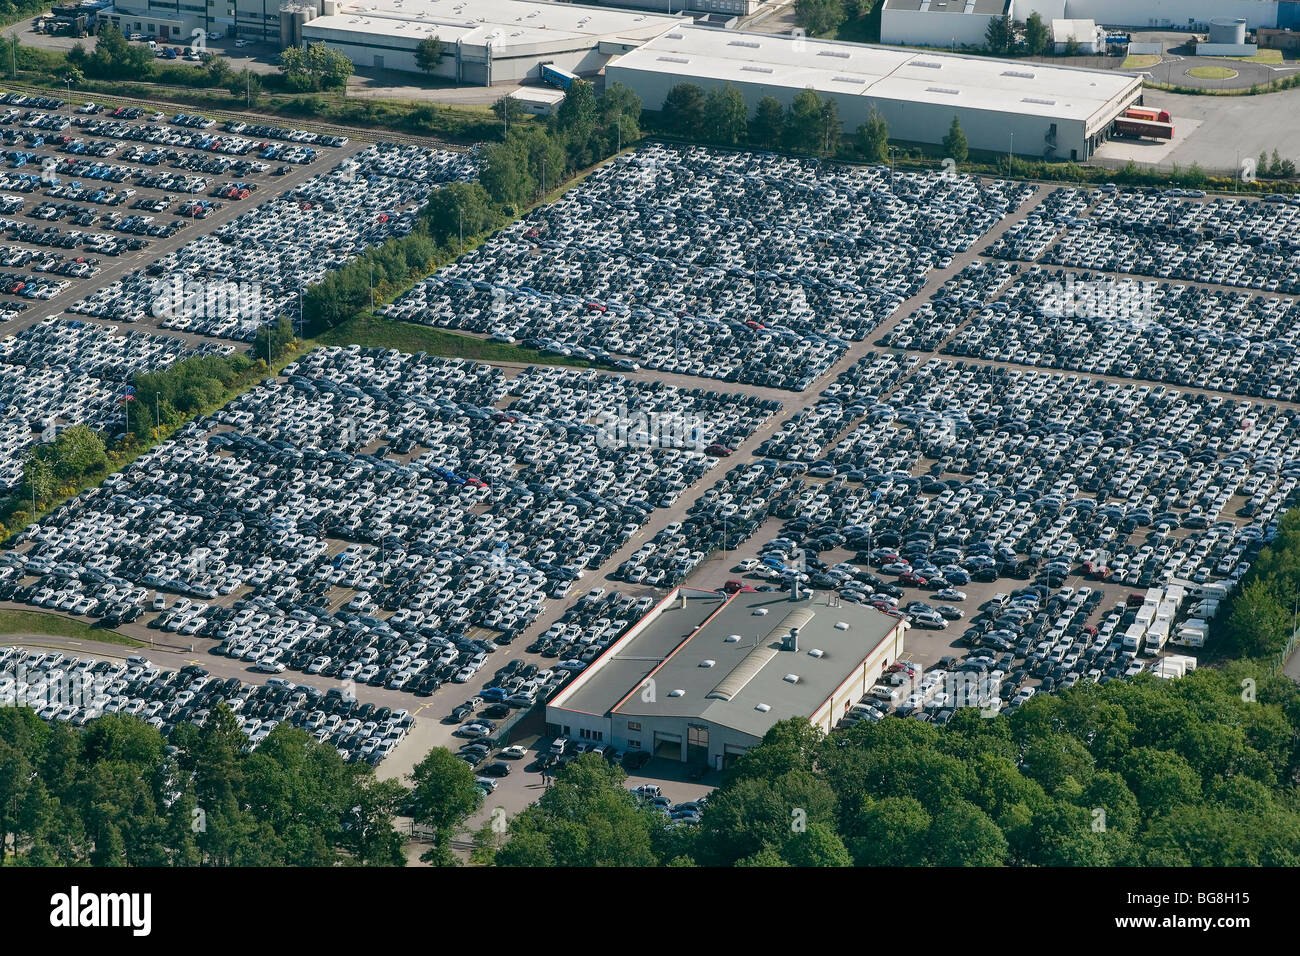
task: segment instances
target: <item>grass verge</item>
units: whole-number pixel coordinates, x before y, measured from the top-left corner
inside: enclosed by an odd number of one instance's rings
[[[1137,54],[1126,57],[1121,66],[1122,69],[1145,69],[1156,65],[1161,62],[1161,56],[1150,54]]]
[[[142,642],[108,629],[94,629],[81,621],[54,614],[36,611],[0,609],[0,637],[16,635],[41,635],[65,637],[135,647],[145,646]]]
[[[558,365],[585,368],[594,364],[589,361],[542,353],[536,350],[506,343],[499,343],[469,335],[368,314],[355,317],[323,333],[307,345],[345,346],[355,344],[364,347],[392,348],[404,352],[425,352],[432,355],[493,362],[514,362],[526,364]]]
[[[1186,75],[1199,79],[1229,79],[1237,76],[1238,72],[1229,68],[1220,66],[1199,66],[1190,68],[1186,71]]]

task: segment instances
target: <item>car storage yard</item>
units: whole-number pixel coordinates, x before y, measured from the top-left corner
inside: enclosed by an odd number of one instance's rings
[[[1299,473],[1292,206],[1282,202],[997,183],[652,144],[596,173],[558,203],[538,210],[384,309],[395,317],[621,364],[621,372],[509,368],[352,348],[317,351],[53,514],[0,563],[0,601],[116,618],[125,633],[193,646],[254,683],[281,667],[408,699],[418,723],[471,701],[456,719],[410,735],[420,746],[495,737],[501,716],[546,700],[673,585],[784,587],[798,573],[822,600],[863,602],[912,618],[908,657],[921,669],[946,666],[901,713],[946,721],[955,704],[941,687],[961,670],[998,683],[991,696],[1010,707],[1034,690],[1126,676],[1151,658],[1124,654],[1125,602],[1150,587],[1237,580],[1293,498]],[[321,168],[316,188],[262,222],[267,243],[198,238],[201,222],[179,231],[187,245],[149,249],[138,274],[77,278],[76,307],[88,322],[120,324],[142,308],[150,257],[234,277],[245,255],[304,233],[301,203],[345,196],[350,171]],[[301,250],[297,265],[306,281],[385,233],[359,196],[332,213],[341,243],[327,253]],[[371,149],[358,163],[385,164],[393,200],[418,201],[408,180],[466,176],[456,158]],[[121,358],[105,380],[186,346],[248,338],[259,317],[241,323],[172,325],[178,339]],[[354,704],[338,704],[339,724],[321,734],[355,759],[380,759],[342,729]],[[270,290],[271,315],[294,301],[283,281]],[[70,407],[58,421],[96,420],[93,409]],[[492,745],[465,753],[477,767],[493,761]]]

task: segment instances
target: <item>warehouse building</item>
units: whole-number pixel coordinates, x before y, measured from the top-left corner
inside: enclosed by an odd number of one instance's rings
[[[787,106],[806,87],[836,101],[845,132],[855,130],[875,106],[885,118],[892,140],[940,144],[956,115],[972,149],[1084,162],[1110,134],[1113,121],[1142,96],[1141,77],[1118,72],[792,37],[715,30],[680,24],[608,65],[606,79],[631,86],[649,110],[658,108],[673,85],[688,81],[708,90],[730,83],[739,88],[751,112],[762,97],[773,96]]]
[[[1105,33],[1092,19],[1053,19],[1051,23],[1052,38],[1054,51],[1057,55],[1067,54],[1073,44],[1077,53],[1081,55],[1096,55],[1105,52]]]
[[[826,732],[868,692],[885,668],[902,654],[906,622],[868,607],[840,603],[833,595],[743,591],[734,594],[679,588],[664,599],[546,705],[547,733],[580,741],[612,744],[621,750],[650,752],[657,756],[720,769],[756,745],[776,722],[801,715]]]
[[[1013,15],[1012,0],[886,0],[881,12],[881,43],[956,49],[964,46],[983,47],[986,42],[986,34],[990,21]]]
[[[363,3],[322,0],[322,14],[301,26],[303,42],[322,42],[344,54],[359,67],[419,72],[414,54],[421,41],[430,36],[440,39],[444,56],[432,75],[460,84],[488,86],[540,78],[541,65],[548,64],[578,74],[599,72],[612,58],[633,49],[679,22],[681,18],[627,10],[525,0],[388,0],[367,0]]]
[[[1091,19],[1106,26],[1140,29],[1171,29],[1207,32],[1212,21],[1221,18],[1243,18],[1250,29],[1300,26],[1300,3],[1295,0],[1135,0],[1015,0],[1015,20],[1022,21],[1036,11],[1047,24],[1056,19]]]

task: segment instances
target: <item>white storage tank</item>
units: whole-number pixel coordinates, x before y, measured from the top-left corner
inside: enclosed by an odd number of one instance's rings
[[[1212,18],[1209,24],[1209,43],[1214,44],[1244,44],[1246,40],[1246,20],[1242,18],[1225,18]]]

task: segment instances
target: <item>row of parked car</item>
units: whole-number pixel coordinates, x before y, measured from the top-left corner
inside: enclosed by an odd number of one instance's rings
[[[1300,198],[1283,196],[1259,198],[1218,197],[1202,202],[1155,189],[1129,188],[1109,190],[1071,190],[1034,220],[1014,226],[994,254],[1095,271],[1118,272],[1292,294],[1300,292],[1300,239],[1296,239],[1300,216]]]
[[[630,362],[652,369],[789,389],[802,389],[920,288],[929,269],[944,265],[1032,194],[1033,186],[960,177],[891,174],[886,168],[839,166],[770,155],[725,152],[654,144],[604,167],[552,206],[541,207],[383,310],[394,318],[477,332],[566,355]]]
[[[335,747],[347,763],[364,762],[374,765],[393,752],[415,723],[409,711],[360,703],[342,688],[320,689],[274,678],[261,685],[246,685],[237,678],[218,679],[198,665],[187,665],[175,671],[164,670],[142,657],[128,657],[124,662],[65,656],[60,652],[29,651],[13,647],[0,647],[0,706],[22,704],[34,707],[40,717],[84,726],[103,714],[124,714],[142,719],[166,736],[183,723],[203,725],[220,704],[230,709],[238,729],[248,738],[247,748],[254,751],[280,724],[303,729],[319,742]]]
[[[370,146],[328,172],[319,174],[289,193],[267,200],[219,228],[188,243],[151,264],[93,292],[70,307],[70,311],[120,321],[136,321],[153,313],[157,276],[179,276],[184,281],[228,280],[258,287],[256,307],[177,312],[162,319],[163,328],[249,342],[262,324],[295,307],[302,289],[358,256],[365,248],[410,232],[418,210],[432,190],[444,183],[473,177],[475,167],[472,155],[383,143]]]
[[[115,328],[89,324],[78,320],[51,319],[0,340],[0,490],[10,490],[22,480],[23,460],[34,443],[52,439],[64,424],[79,423],[112,433],[120,432],[124,414],[121,399],[132,374],[162,368],[190,355],[226,352],[230,347],[214,345],[193,346],[173,337],[132,331],[122,336]]]

